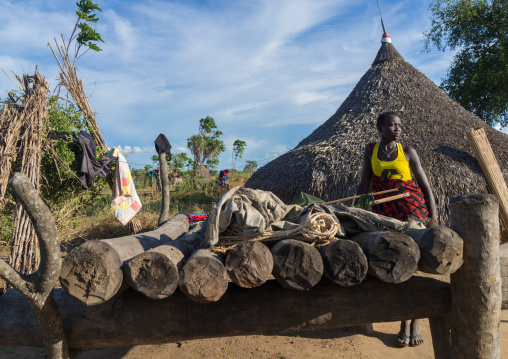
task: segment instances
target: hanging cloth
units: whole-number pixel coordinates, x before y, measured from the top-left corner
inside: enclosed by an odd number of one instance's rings
[[[114,147],[108,153],[108,157],[117,160],[116,168],[114,178],[114,182],[112,190],[112,196],[111,209],[113,213],[123,225],[126,225],[136,214],[142,206],[134,185],[134,181],[131,175],[128,164],[124,156],[119,152],[118,148]]]
[[[77,135],[69,132],[49,131],[48,138],[66,138],[69,136],[73,136],[75,140],[80,146],[80,153],[76,156],[77,164],[77,176],[81,184],[83,189],[88,190],[91,186],[93,181],[96,176],[105,179],[111,168],[112,164],[112,159],[105,156],[101,156],[98,161],[96,158],[96,145],[90,134],[84,131],[80,131]]]
[[[172,147],[169,142],[165,135],[161,133],[158,136],[154,142],[155,144],[155,148],[157,152],[157,154],[159,154],[163,152],[167,154],[168,155],[167,160],[171,160],[171,147]]]

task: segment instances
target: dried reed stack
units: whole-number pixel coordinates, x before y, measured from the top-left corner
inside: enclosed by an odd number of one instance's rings
[[[508,189],[491,146],[483,128],[477,129],[478,130],[472,129],[468,134],[468,138],[474,150],[475,156],[480,164],[482,171],[493,194],[497,195],[500,203],[500,215],[505,229],[508,229]]]
[[[108,149],[97,125],[95,114],[90,105],[82,82],[77,75],[77,68],[73,65],[65,46],[60,46],[55,38],[55,45],[61,58],[59,58],[49,43],[48,44],[56,59],[60,69],[60,85],[63,85],[67,90],[73,99],[77,107],[78,107],[87,123],[88,129],[98,148],[100,153],[105,154],[108,150]],[[62,34],[62,43],[65,44],[65,40]]]
[[[19,103],[5,105],[0,116],[0,131],[4,141],[0,143],[0,199],[5,202],[5,193],[7,181],[11,173],[13,163],[20,163],[20,171],[28,177],[35,189],[39,191],[40,170],[42,151],[45,139],[45,127],[47,127],[47,116],[48,84],[36,69],[34,76],[23,75],[23,80],[15,75],[21,86],[23,96],[17,99]],[[38,267],[37,238],[32,224],[25,209],[17,202],[14,217],[14,226],[13,245],[10,256],[9,263],[15,270],[26,274],[31,273]]]

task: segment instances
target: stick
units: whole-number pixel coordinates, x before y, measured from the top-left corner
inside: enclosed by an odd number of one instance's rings
[[[388,197],[373,201],[372,204],[378,204],[391,201],[398,199],[405,198],[410,196],[410,193],[408,192],[401,194],[389,197]]]
[[[325,205],[327,205],[335,203],[347,201],[352,199],[356,199],[361,197],[361,195],[355,195],[357,196],[353,196],[341,199],[331,201],[323,203]],[[397,188],[392,189],[378,192],[370,193],[373,195],[379,195],[396,191],[399,189]]]

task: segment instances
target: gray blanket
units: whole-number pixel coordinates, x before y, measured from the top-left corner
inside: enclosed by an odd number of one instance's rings
[[[341,237],[367,231],[393,231],[404,232],[409,230],[426,228],[421,222],[404,222],[367,211],[338,204],[329,206],[321,204],[313,204],[303,207],[296,205],[286,205],[279,198],[269,191],[256,190],[242,187],[235,187],[224,194],[218,201],[208,216],[199,233],[199,247],[213,247],[218,243],[220,235],[254,238],[262,235],[267,232],[291,231],[307,221],[310,216],[316,213],[328,213],[335,219],[339,226],[336,236]]]

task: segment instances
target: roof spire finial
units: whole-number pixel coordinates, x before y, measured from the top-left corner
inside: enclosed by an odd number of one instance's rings
[[[383,34],[381,42],[384,43],[384,42],[389,43],[391,43],[391,39],[388,33],[386,32],[384,24],[380,7],[379,2],[379,0],[375,0],[377,1],[378,9],[380,14],[381,22],[383,30]]]

